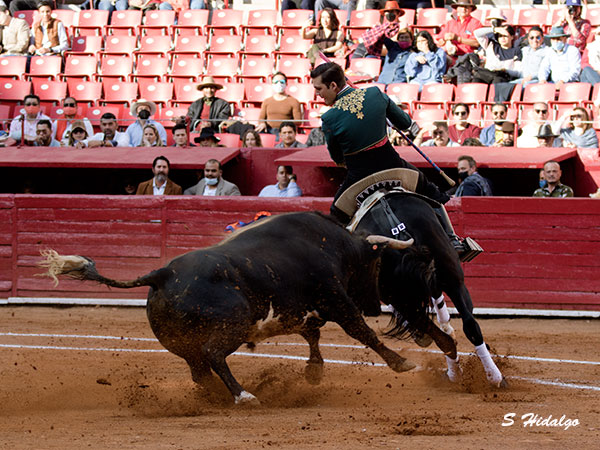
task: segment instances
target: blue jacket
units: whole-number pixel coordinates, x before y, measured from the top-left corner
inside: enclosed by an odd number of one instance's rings
[[[405,50],[401,49],[397,42],[385,37],[384,44],[388,51],[380,74],[377,81],[380,83],[388,84],[395,83],[403,83],[407,82],[407,78],[405,70],[405,64],[411,52],[409,48]]]
[[[426,84],[435,83],[441,83],[443,74],[446,72],[446,54],[442,48],[440,48],[435,52],[430,52],[426,54],[421,52],[417,53],[412,53],[409,55],[405,65],[405,70],[406,74],[410,79],[410,83],[417,83],[422,86]],[[426,57],[427,63],[421,65],[416,58],[421,55]]]

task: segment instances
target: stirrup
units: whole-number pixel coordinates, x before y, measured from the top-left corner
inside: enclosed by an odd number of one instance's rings
[[[461,245],[464,249],[462,251],[458,251],[461,262],[468,262],[472,260],[477,256],[484,251],[482,247],[473,239],[469,237],[467,237],[462,241]]]

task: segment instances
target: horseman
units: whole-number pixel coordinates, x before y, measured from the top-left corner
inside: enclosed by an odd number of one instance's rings
[[[349,223],[350,217],[334,205],[336,200],[353,184],[379,171],[395,168],[407,168],[418,173],[416,192],[437,201],[440,205],[436,212],[455,249],[461,254],[464,250],[463,244],[455,234],[443,205],[450,199],[445,193],[440,192],[437,186],[428,180],[421,171],[400,157],[388,139],[386,117],[400,130],[406,130],[412,125],[412,119],[387,96],[376,87],[364,89],[354,89],[347,84],[343,69],[337,64],[331,62],[318,65],[311,73],[312,83],[317,93],[331,109],[322,116],[322,129],[325,135],[330,156],[338,166],[347,168],[346,178],[336,193],[331,208],[331,214],[344,223]],[[404,230],[405,235],[397,237],[402,240],[411,239]]]

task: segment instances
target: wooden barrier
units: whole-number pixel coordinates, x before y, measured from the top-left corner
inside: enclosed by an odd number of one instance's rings
[[[159,267],[178,254],[216,243],[226,235],[225,226],[232,222],[252,220],[256,212],[265,210],[275,214],[293,211],[328,210],[331,198],[271,199],[251,197],[208,198],[168,197],[0,195],[0,298],[19,297],[144,298],[148,289],[114,290],[94,284],[63,280],[55,290],[50,279],[35,276],[41,271],[36,267],[41,249],[52,248],[64,254],[81,254],[95,259],[100,271],[107,276],[122,279],[133,278]],[[544,308],[600,311],[600,281],[597,275],[600,269],[600,201],[588,199],[495,198],[454,198],[447,206],[458,234],[475,238],[487,251],[465,266],[467,282],[476,307]]]

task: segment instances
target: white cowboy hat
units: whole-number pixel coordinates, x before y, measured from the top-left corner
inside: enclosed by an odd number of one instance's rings
[[[137,110],[139,106],[145,105],[149,107],[150,109],[150,114],[151,116],[155,114],[157,110],[157,107],[155,103],[151,101],[143,99],[140,99],[136,101],[131,105],[130,114],[133,116],[137,116]]]

